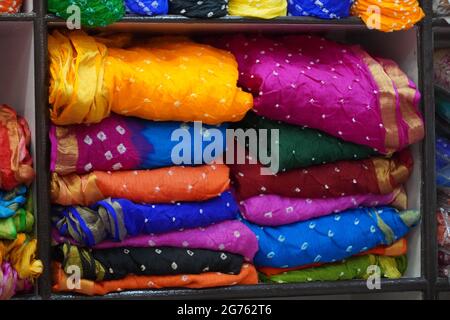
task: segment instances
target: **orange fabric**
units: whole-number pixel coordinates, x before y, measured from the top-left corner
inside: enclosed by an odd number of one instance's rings
[[[395,257],[405,255],[407,252],[407,241],[404,237],[390,246],[379,246],[370,250],[364,252],[358,255],[359,256],[371,254],[375,255]],[[314,264],[306,265],[298,267],[286,268],[278,268],[266,267],[258,268],[258,271],[268,276],[276,275],[285,272],[305,269],[309,268],[316,267],[324,265],[320,263],[316,263]]]
[[[258,283],[258,276],[256,270],[253,265],[248,264],[244,264],[239,275],[233,275],[211,272],[195,275],[178,275],[156,276],[143,276],[129,275],[124,278],[119,280],[96,282],[83,279],[79,282],[79,288],[75,289],[69,289],[68,285],[73,284],[67,277],[59,263],[54,262],[52,271],[54,284],[53,291],[58,292],[65,292],[70,291],[88,295],[104,295],[113,292],[117,292],[129,290],[156,289],[167,288],[188,288],[195,289],[239,285],[252,285]]]
[[[17,13],[19,12],[22,5],[23,0],[1,0],[0,3],[0,13]]]
[[[166,203],[174,201],[204,201],[217,196],[229,188],[229,168],[223,164],[192,167],[176,166],[150,170],[111,172],[105,172],[95,171],[89,174],[80,176],[75,174],[60,176],[55,173],[52,175],[51,188],[51,197],[53,203],[67,206],[72,205],[82,205],[87,206],[109,197],[114,198],[125,198],[138,203]]]
[[[360,17],[369,28],[376,29],[387,32],[409,29],[422,19],[425,15],[417,0],[407,0],[403,1],[393,0],[356,0],[351,10],[352,15]]]
[[[51,105],[51,120],[58,125],[64,125],[84,123],[97,123],[109,115],[111,111],[124,115],[159,121],[201,121],[208,124],[217,124],[225,122],[241,120],[254,104],[252,95],[241,90],[237,85],[239,75],[237,62],[231,53],[202,44],[196,43],[181,37],[169,37],[155,38],[145,42],[138,42],[131,38],[117,36],[109,40],[91,37],[81,31],[62,33],[55,31],[49,37],[50,77],[50,88],[49,101]]]

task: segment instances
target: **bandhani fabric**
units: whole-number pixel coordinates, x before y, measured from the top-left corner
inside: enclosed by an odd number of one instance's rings
[[[207,124],[217,124],[229,121],[240,121],[253,105],[252,96],[237,87],[238,73],[237,62],[231,53],[179,37],[160,37],[138,43],[125,35],[111,39],[105,39],[90,37],[81,31],[62,33],[55,31],[49,37],[50,85],[49,101],[51,106],[51,120],[58,125],[64,125],[86,123],[96,123],[107,117],[111,111],[119,114],[160,121],[201,121]]]
[[[246,35],[226,35],[218,39],[210,39],[212,43],[233,53],[238,61],[240,74],[239,84],[254,95],[254,110],[258,115],[296,125],[301,125],[320,130],[344,140],[377,149],[381,153],[390,154],[422,139],[424,135],[424,124],[418,109],[420,94],[415,85],[399,67],[392,61],[373,57],[359,47],[336,43],[319,37],[307,35],[293,35],[270,37]]]
[[[450,216],[449,218],[450,210],[450,188],[438,188],[437,199],[437,215],[438,227],[437,234],[438,242],[440,246],[450,248]]]
[[[434,55],[434,79],[436,84],[442,87],[447,90],[450,90],[450,48],[443,48],[435,50]]]
[[[450,187],[450,141],[444,137],[438,136],[436,139],[436,165],[437,185],[441,187]]]
[[[260,275],[261,282],[290,283],[322,281],[333,281],[359,279],[367,279],[377,271],[372,266],[378,266],[380,271],[380,276],[392,279],[396,279],[401,278],[407,268],[407,256],[392,257],[369,255],[352,257],[344,261],[332,264],[300,270],[286,272],[281,274],[270,276]]]
[[[194,228],[152,235],[142,235],[125,238],[122,242],[106,241],[102,242],[93,247],[96,249],[104,249],[122,247],[174,247],[213,250],[219,250],[236,254],[243,256],[246,261],[253,261],[254,256],[258,249],[258,242],[253,232],[239,220],[230,220],[205,227]],[[52,236],[55,243],[65,243],[69,241],[73,244],[80,245],[72,239],[63,237],[55,230],[52,231]]]
[[[95,171],[89,174],[83,175],[72,174],[65,176],[60,176],[54,173],[51,180],[51,197],[52,203],[67,206],[75,205],[88,206],[107,198],[124,198],[137,203],[165,203],[181,201],[204,201],[218,196],[228,189],[230,181],[229,176],[229,168],[224,165],[203,165],[205,166],[192,167],[176,166],[150,170],[110,172]]]
[[[321,199],[313,199],[291,198],[274,195],[263,195],[257,196],[244,200],[240,203],[241,213],[244,218],[249,221],[259,225],[275,226],[288,224],[300,221],[303,221],[361,206],[365,206],[370,207],[390,204],[398,209],[406,210],[407,204],[407,197],[403,188],[398,188],[391,193],[384,195],[378,195],[372,194],[362,195],[346,196],[337,198]]]
[[[19,208],[24,205],[27,200],[26,198],[27,188],[24,186],[20,186],[10,191],[6,191],[0,190],[0,219],[8,218],[14,215]]]
[[[287,15],[287,4],[286,0],[230,0],[229,9],[229,14],[233,16],[250,17],[268,19],[274,18]]]
[[[80,289],[69,289],[68,286],[71,283],[61,268],[60,264],[55,263],[53,266],[53,278],[54,280],[53,291],[58,292],[65,292],[70,291],[92,296],[95,295],[104,295],[113,292],[120,292],[130,290],[137,290],[171,288],[184,288],[201,289],[226,286],[243,285],[254,285],[258,283],[258,276],[255,268],[249,264],[243,264],[241,271],[238,275],[234,275],[212,272],[208,272],[196,275],[175,275],[153,276],[147,276],[127,275],[124,279],[98,282],[82,279],[80,282]]]
[[[165,275],[188,274],[199,274],[203,272],[220,272],[230,274],[239,274],[243,264],[243,257],[223,252],[198,249],[170,248],[166,247],[156,248],[142,248],[126,247],[97,250],[88,250],[67,244],[55,248],[56,261],[62,262],[63,269],[70,275],[72,266],[77,266],[80,270],[80,276],[84,279],[98,281],[123,279],[127,274],[144,275]]]
[[[163,15],[168,13],[169,8],[168,4],[168,0],[124,0],[125,7],[127,12],[130,12],[135,14],[152,16],[155,15]]]
[[[113,23],[123,18],[125,11],[123,0],[88,0],[90,1],[82,0],[48,0],[48,11],[66,20],[69,19],[73,19],[73,15],[78,12],[79,12],[81,19],[81,23],[83,26],[94,27],[102,27]]]
[[[381,256],[398,257],[407,254],[407,241],[404,237],[393,244],[389,246],[378,246],[374,248],[359,254],[356,256],[373,255]],[[258,272],[262,273],[267,276],[275,275],[290,271],[301,270],[320,266],[325,265],[320,263],[312,263],[314,264],[288,268],[282,268],[260,267],[258,268]]]
[[[32,284],[29,280],[25,279],[20,279],[18,275],[16,270],[7,262],[0,263],[0,300],[7,300],[11,298],[18,293],[26,293],[30,292],[32,288]]]
[[[169,0],[169,13],[176,15],[182,15],[191,18],[201,18],[205,19],[212,18],[216,18],[226,16],[228,12],[228,0],[204,0],[200,1],[196,0]]]
[[[307,167],[320,164],[324,164],[341,160],[355,160],[368,158],[379,154],[370,148],[343,141],[339,139],[317,130],[292,125],[278,121],[273,121],[257,115],[253,113],[248,113],[244,120],[236,124],[236,128],[255,129],[259,147],[261,139],[268,139],[263,141],[271,141],[276,137],[272,137],[272,132],[277,132],[277,136],[275,142],[278,149],[276,153],[272,151],[272,143],[267,143],[267,154],[271,155],[272,161],[278,162],[279,171],[283,172],[302,167]],[[250,152],[252,156],[260,156],[260,152]],[[261,162],[261,158],[257,159]]]
[[[97,170],[104,171],[113,170],[150,169],[178,165],[191,165],[209,163],[222,154],[226,146],[226,125],[213,127],[200,124],[171,122],[154,122],[131,117],[125,117],[114,115],[105,119],[98,124],[88,125],[52,126],[50,132],[50,139],[52,144],[51,157],[51,170],[59,174],[64,175],[75,172],[81,174]],[[209,152],[205,149],[212,143],[210,139],[214,140],[215,149]],[[175,152],[180,146],[184,149],[179,152]],[[178,155],[182,152],[190,153],[186,155]]]
[[[17,13],[19,12],[22,5],[23,0],[2,0],[0,3],[0,13],[11,13],[9,14]],[[1,293],[0,296],[1,298]]]
[[[377,0],[355,0],[351,10],[352,15],[360,17],[369,28],[389,32],[403,30],[407,30],[413,27],[417,23],[422,20],[425,15],[419,4],[419,0],[409,0],[405,1],[391,0],[385,0],[381,1]]]
[[[243,200],[262,194],[273,194],[285,197],[308,199],[323,198],[335,198],[353,195],[376,194],[389,194],[408,180],[413,168],[413,160],[410,151],[406,149],[394,155],[392,159],[377,158],[355,161],[340,161],[335,163],[294,170],[276,175],[261,174],[261,166],[257,164],[236,164],[230,166],[237,198]]]
[[[441,16],[449,16],[450,14],[450,2],[447,0],[433,0],[433,10],[436,15]]]
[[[450,127],[450,99],[439,93],[435,91],[436,105],[436,111],[441,118],[445,120]]]
[[[285,268],[300,266],[315,263],[327,263],[339,261],[381,245],[389,245],[406,235],[409,231],[420,219],[420,213],[416,211],[404,211],[400,212],[390,207],[380,207],[376,208],[361,208],[349,210],[345,212],[278,227],[263,227],[244,221],[256,235],[259,243],[259,250],[256,255],[254,261],[255,266]]]
[[[16,111],[9,106],[0,104],[0,144],[2,147],[0,155],[0,189],[7,190],[11,190],[22,184],[29,185],[34,178],[35,174],[32,165],[32,159],[28,150],[31,140],[31,134],[27,123],[25,119],[17,115]]]
[[[350,9],[353,3],[353,0],[324,0],[320,1],[312,0],[288,0],[288,14],[294,16],[311,16],[320,18],[325,19],[336,19],[345,18],[350,15]]]
[[[37,240],[30,238],[26,235],[22,233],[17,235],[16,239],[12,241],[0,240],[0,263],[9,262],[16,271],[21,279],[35,280],[43,271],[43,265],[41,261],[36,259]]]
[[[12,240],[16,239],[19,233],[29,233],[33,232],[34,218],[33,214],[29,211],[21,208],[11,217],[4,219],[0,219],[0,239],[5,239]]]
[[[61,235],[71,237],[79,243],[89,246],[93,246],[107,239],[119,242],[123,240],[128,236],[134,236],[142,234],[158,234],[183,229],[202,227],[227,220],[237,219],[239,212],[239,208],[230,192],[224,192],[218,197],[202,202],[188,202],[169,204],[137,204],[125,199],[107,199],[94,204],[91,208],[83,207],[65,207],[55,211],[54,223]]]

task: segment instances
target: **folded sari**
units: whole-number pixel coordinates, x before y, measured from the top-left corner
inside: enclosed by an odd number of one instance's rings
[[[319,1],[313,0],[288,0],[288,14],[294,16],[310,16],[325,19],[336,19],[345,18],[350,15],[350,9],[353,3],[353,0],[323,0]]]
[[[202,202],[188,202],[169,204],[137,204],[125,199],[106,199],[95,204],[90,207],[71,207],[55,208],[55,213],[53,217],[54,224],[61,235],[70,237],[77,242],[87,246],[93,246],[107,239],[119,242],[124,240],[128,236],[134,236],[142,234],[158,234],[183,229],[202,227],[227,220],[236,219],[239,213],[239,208],[230,192],[224,192],[218,197]]]
[[[436,141],[436,165],[437,185],[440,187],[450,187],[450,141],[444,137],[437,136]]]
[[[204,0],[200,1],[196,0],[169,0],[169,13],[176,15],[182,15],[191,18],[201,18],[205,19],[210,18],[215,18],[222,17],[227,15],[228,4],[228,0]]]
[[[252,261],[258,249],[258,242],[253,232],[244,224],[240,221],[236,220],[230,220],[205,227],[175,231],[162,234],[148,235],[143,235],[126,238],[120,242],[106,241],[100,243],[93,247],[95,249],[103,249],[123,247],[177,247],[191,249],[219,250],[232,253],[243,256],[246,261]],[[53,228],[52,236],[55,243],[64,243],[69,242],[76,245],[80,245],[71,238],[67,238],[61,235]]]
[[[7,300],[11,298],[18,293],[26,293],[30,292],[32,288],[32,284],[29,280],[25,279],[25,280],[19,278],[16,270],[8,262],[0,263],[0,300]]]
[[[394,155],[392,159],[380,158],[374,158],[356,161],[340,161],[335,163],[294,170],[276,175],[261,175],[261,166],[257,164],[236,164],[230,166],[231,173],[238,200],[244,200],[262,194],[273,194],[287,197],[308,199],[321,198],[334,198],[352,195],[371,194],[388,194],[392,192],[408,180],[413,168],[413,160],[410,151],[406,149]]]
[[[422,19],[425,15],[419,4],[418,0],[399,1],[397,0],[385,0],[381,1],[377,0],[356,0],[353,5],[351,11],[352,15],[360,17],[368,27],[370,29],[375,29],[388,32],[403,30],[407,30],[411,28]]]
[[[184,164],[189,165],[209,163],[222,154],[226,146],[226,125],[214,127],[199,124],[171,122],[154,122],[131,117],[125,117],[114,115],[95,125],[51,126],[50,139],[52,144],[51,157],[51,170],[59,174],[64,175],[75,172],[81,174],[95,170],[104,171],[113,170],[150,169]],[[214,129],[217,134],[214,135],[216,149],[211,152],[204,151],[212,142],[207,140]],[[181,156],[173,151],[181,144],[190,154]],[[183,134],[182,141],[177,133]]]
[[[368,250],[356,255],[357,256],[373,255],[380,256],[397,257],[402,256],[407,254],[407,239],[403,238],[388,246],[378,246],[372,249]],[[258,272],[262,273],[267,276],[275,275],[291,271],[301,270],[325,265],[321,263],[313,263],[313,264],[295,267],[289,268],[283,268],[261,267],[258,268]]]
[[[128,274],[143,275],[165,275],[188,274],[199,274],[203,272],[220,272],[228,274],[239,274],[243,264],[243,258],[240,256],[223,252],[198,249],[171,248],[167,247],[147,248],[124,247],[99,250],[95,250],[80,248],[69,244],[65,244],[55,248],[55,260],[61,262],[64,270],[70,275],[70,269],[76,266],[80,269],[80,274],[81,278],[94,281],[115,280],[125,278]]]
[[[373,148],[384,154],[390,154],[422,139],[424,135],[424,124],[418,109],[420,94],[415,85],[408,77],[393,61],[374,58],[358,46],[340,44],[314,36],[300,35],[276,36],[272,37],[243,35],[228,35],[210,41],[217,46],[231,51],[238,61],[240,74],[239,84],[255,95],[254,110],[259,115],[297,125],[303,125],[320,130],[344,140]]]
[[[5,241],[7,240],[0,241],[0,263],[9,262],[16,271],[21,279],[27,279],[31,281],[37,278],[43,272],[43,265],[41,261],[36,259],[37,240],[29,238],[26,234],[19,234],[15,240],[11,241]]]
[[[201,121],[207,124],[217,124],[229,121],[240,121],[253,104],[252,96],[237,87],[238,71],[236,60],[231,53],[179,37],[156,38],[139,43],[125,36],[105,39],[90,37],[81,31],[62,33],[55,31],[49,37],[50,81],[49,101],[51,106],[51,120],[58,125],[64,125],[86,123],[96,123],[109,116],[111,111],[119,114],[160,121]]]
[[[12,14],[17,13],[19,12],[22,5],[23,0],[2,0],[0,3],[0,13],[8,13]],[[1,298],[1,293],[0,296]]]
[[[442,87],[447,90],[450,90],[450,48],[443,48],[441,49],[437,49],[434,53],[434,79],[436,84]]]
[[[163,15],[167,14],[169,9],[168,0],[125,0],[124,3],[126,11],[135,14],[152,16],[155,15]]]
[[[286,272],[278,275],[268,276],[260,275],[261,282],[290,283],[308,282],[319,281],[333,281],[359,279],[367,279],[376,272],[373,266],[379,266],[380,276],[392,279],[398,279],[404,274],[407,268],[407,260],[406,256],[392,257],[369,255],[352,257],[344,261],[332,264],[300,270]]]
[[[33,231],[34,221],[34,215],[30,211],[20,208],[12,217],[4,219],[0,219],[0,239],[12,240],[16,239],[19,233],[30,233]]]
[[[267,119],[263,117],[260,117],[253,113],[248,113],[244,120],[235,125],[236,128],[251,129],[255,129],[259,146],[261,140],[266,138],[267,131],[267,141],[272,141],[272,132],[277,132],[276,146],[279,150],[276,152],[272,152],[271,147],[271,143],[268,143],[267,154],[271,155],[273,161],[278,162],[278,170],[283,172],[298,168],[339,161],[340,160],[357,160],[371,157],[379,154],[368,147],[346,142],[317,130],[301,127]],[[252,156],[258,156],[262,153],[258,152],[258,154],[251,153]]]
[[[400,212],[393,208],[387,207],[379,207],[377,208],[361,208],[348,210],[338,214],[326,216],[284,226],[272,227],[261,227],[246,221],[245,222],[258,238],[259,248],[254,260],[255,266],[284,268],[300,266],[315,263],[324,263],[335,262],[365,251],[380,245],[390,245],[407,234],[412,226],[418,223],[421,214],[417,211],[404,211]]]
[[[180,166],[149,170],[112,172],[95,171],[89,174],[81,175],[72,174],[65,176],[60,176],[54,173],[51,182],[51,193],[52,203],[66,206],[75,205],[88,206],[107,198],[125,198],[136,203],[164,203],[180,201],[204,201],[218,196],[229,188],[229,168],[224,165],[208,165],[195,167],[188,167]]]
[[[241,201],[240,206],[242,215],[246,220],[259,225],[275,226],[288,224],[300,221],[303,221],[322,216],[340,212],[345,210],[362,206],[369,207],[383,205],[390,205],[402,210],[405,210],[407,206],[407,197],[403,188],[397,188],[391,193],[384,195],[369,194],[363,195],[346,196],[337,198],[321,199],[288,198],[275,195],[263,195],[257,196]]]
[[[229,7],[229,14],[233,16],[250,17],[268,19],[274,18],[287,15],[287,4],[286,0],[260,0],[256,1],[250,0],[230,0]]]
[[[238,275],[230,275],[221,273],[211,272],[204,273],[197,275],[179,275],[157,276],[145,276],[127,275],[124,279],[98,282],[83,279],[79,282],[81,289],[69,289],[67,285],[71,283],[58,263],[53,264],[53,278],[54,280],[53,291],[58,292],[65,292],[70,291],[88,295],[105,295],[112,292],[120,292],[130,290],[172,288],[185,288],[200,289],[227,286],[242,285],[254,285],[258,283],[258,276],[256,270],[251,264],[243,264],[241,271]]]
[[[48,0],[48,11],[57,15],[67,21],[73,19],[73,14],[78,11],[72,6],[76,6],[81,18],[81,23],[83,26],[94,27],[102,27],[113,23],[123,18],[125,11],[123,0],[88,0],[90,1],[82,0]]]
[[[22,184],[28,185],[33,181],[35,174],[32,165],[32,159],[28,150],[31,140],[31,134],[27,123],[25,119],[17,115],[16,111],[9,106],[0,104],[0,143],[1,147],[0,158],[0,189],[7,190],[11,190]]]
[[[24,186],[20,186],[10,191],[4,191],[0,190],[0,219],[4,219],[13,216],[20,207],[24,205],[27,200],[26,195],[28,189]]]

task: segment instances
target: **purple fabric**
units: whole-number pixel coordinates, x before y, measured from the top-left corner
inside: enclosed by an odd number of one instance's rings
[[[241,213],[245,219],[258,225],[277,226],[303,221],[339,212],[349,209],[361,206],[366,206],[370,207],[375,206],[391,204],[398,194],[399,190],[386,195],[359,195],[336,198],[324,199],[306,199],[282,197],[277,195],[262,195],[253,197],[241,202]]]
[[[203,228],[188,229],[156,235],[144,235],[127,238],[121,242],[106,241],[95,246],[94,249],[102,249],[120,247],[141,247],[156,246],[161,247],[165,246],[174,247],[181,247],[197,249],[202,249],[219,250],[241,255],[248,261],[252,261],[258,249],[258,242],[253,232],[241,222],[237,220],[230,220]],[[68,240],[58,234],[57,230],[53,230],[52,236],[56,242],[61,243]],[[74,244],[77,244],[70,240]]]
[[[399,95],[394,82],[392,80],[392,94],[380,91],[375,78],[364,59],[371,59],[372,63],[383,70],[383,66],[357,46],[343,45],[314,36],[302,35],[285,36],[273,38],[258,36],[233,35],[211,40],[213,44],[232,52],[238,61],[240,74],[239,84],[254,95],[254,111],[261,116],[298,125],[302,125],[321,130],[344,140],[372,147],[382,153],[391,153],[419,140],[421,137],[414,137],[414,141],[408,140],[408,126],[403,120],[399,107]],[[393,105],[385,110],[386,115],[382,115],[380,101],[382,97],[391,99]],[[398,143],[387,140],[387,131],[398,136]],[[408,108],[413,109],[416,103],[409,103]],[[416,90],[414,86],[409,85],[409,90]],[[386,75],[382,70],[383,76],[386,81]],[[421,125],[420,117],[417,126]]]

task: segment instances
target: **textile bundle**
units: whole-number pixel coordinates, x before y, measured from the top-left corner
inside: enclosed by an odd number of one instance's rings
[[[0,3],[0,13],[17,13],[20,11],[22,4],[23,0],[2,0]]]
[[[256,1],[250,0],[230,0],[229,9],[229,14],[235,16],[249,17],[258,18],[269,19],[281,16],[286,16],[287,12],[287,4],[286,0],[260,0]]]
[[[29,150],[31,139],[31,134],[25,119],[17,115],[16,111],[9,106],[0,104],[0,239],[0,300],[8,299],[19,293],[26,293],[32,290],[35,280],[42,272],[43,267],[41,262],[35,258],[37,242],[28,235],[32,233],[34,223],[33,204],[29,187],[33,180],[35,175],[32,164],[32,160]]]
[[[436,140],[436,165],[437,187],[450,187],[450,142],[447,138],[438,136]]]
[[[442,48],[444,49],[439,49],[434,52],[434,76],[436,84],[442,87],[447,90],[450,90],[450,49],[446,48]]]
[[[350,9],[353,3],[353,0],[327,0],[323,1],[307,0],[288,0],[288,11],[289,15],[296,16],[311,16],[326,19],[336,19],[345,18],[350,15]]]
[[[438,226],[437,233],[439,248],[439,261],[439,272],[440,276],[446,277],[450,276],[450,232],[449,234],[450,226],[450,220],[449,216],[450,212],[450,190],[447,186],[447,188],[438,188],[437,203],[437,218]]]
[[[206,19],[223,17],[227,15],[228,10],[228,4],[229,0],[204,0],[200,1],[196,0],[169,0],[169,13],[177,15],[182,15],[191,18],[202,18]]]
[[[101,295],[118,291],[175,287],[196,288],[257,284],[258,280],[277,283],[353,279],[366,279],[369,265],[379,265],[383,277],[400,278],[406,270],[407,235],[420,220],[419,212],[408,207],[404,185],[412,174],[414,162],[408,146],[422,139],[424,130],[418,107],[420,92],[394,62],[373,57],[358,47],[345,45],[310,36],[269,37],[236,35],[201,39],[203,45],[184,38],[133,39],[123,34],[92,37],[79,32],[61,34],[56,31],[50,36],[51,88],[52,142],[51,183],[54,292],[73,291],[89,295]],[[170,11],[179,4],[176,14],[208,16],[207,9],[216,14],[211,2],[168,1]],[[277,15],[266,6],[282,3],[275,1],[260,2],[259,11],[243,6],[256,4],[248,1],[229,1],[230,11],[244,9],[243,16]],[[69,276],[73,264],[81,269],[82,279],[76,289],[70,289]],[[186,136],[182,162],[172,157],[180,142],[172,137],[178,133]],[[144,4],[138,8],[150,15],[157,14]],[[247,139],[241,140],[238,131],[247,134]],[[235,130],[233,136],[228,136],[226,129]],[[212,140],[217,148],[210,152]],[[245,162],[239,161],[240,150]],[[323,9],[334,3],[327,1]]]

